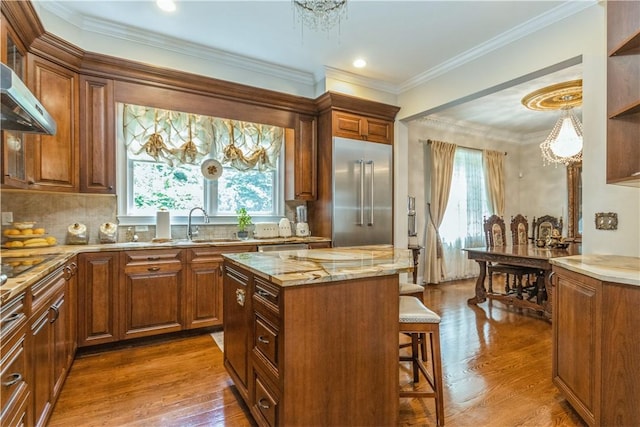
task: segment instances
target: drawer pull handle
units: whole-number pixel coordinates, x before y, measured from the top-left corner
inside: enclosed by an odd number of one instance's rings
[[[270,409],[270,405],[268,404],[268,400],[264,398],[261,398],[258,402],[258,406],[263,409]]]
[[[267,339],[263,337],[265,336],[259,336],[258,339],[259,342],[264,344],[268,344],[271,342]]]
[[[156,272],[160,270],[160,267],[150,267],[149,266],[148,271],[152,272]]]
[[[270,295],[269,293],[263,290],[259,289],[257,289],[256,292],[259,296],[264,297],[269,297]]]
[[[156,261],[160,260],[160,257],[158,256],[151,256],[147,257],[147,260],[150,261]]]
[[[21,313],[12,313],[12,314],[8,316],[3,320],[6,322],[10,322],[18,320],[21,316]]]
[[[49,321],[50,323],[54,323],[59,317],[60,313],[59,309],[60,308],[55,305],[53,305],[49,308],[54,311],[55,315],[54,318]]]
[[[8,376],[9,380],[2,383],[3,386],[8,387],[13,385],[21,381],[22,381],[22,375],[19,373],[13,373]]]

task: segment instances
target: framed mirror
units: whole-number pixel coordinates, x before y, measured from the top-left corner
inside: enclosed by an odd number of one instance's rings
[[[568,224],[567,239],[577,242],[581,242],[583,226],[582,213],[582,181],[581,177],[582,173],[582,162],[577,163],[573,163],[567,166],[568,201]]]

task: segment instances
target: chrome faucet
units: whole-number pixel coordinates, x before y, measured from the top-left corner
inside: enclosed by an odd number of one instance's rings
[[[198,231],[197,226],[195,231],[192,230],[192,215],[195,210],[199,210],[203,212],[204,216],[204,221],[205,223],[209,223],[209,217],[206,212],[202,207],[195,207],[190,210],[188,218],[187,237],[190,240],[192,240],[193,236],[198,234]]]

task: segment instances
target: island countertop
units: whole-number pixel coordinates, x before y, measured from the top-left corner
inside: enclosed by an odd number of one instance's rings
[[[550,262],[554,265],[565,268],[568,270],[604,281],[613,282],[630,285],[640,286],[640,258],[636,257],[609,255],[592,255],[577,255],[552,259]]]
[[[364,246],[316,249],[270,252],[233,253],[221,255],[228,261],[245,268],[257,275],[261,276],[279,286],[290,286],[330,282],[344,280],[388,275],[409,272],[413,271],[413,259],[411,250],[395,248],[389,245]]]

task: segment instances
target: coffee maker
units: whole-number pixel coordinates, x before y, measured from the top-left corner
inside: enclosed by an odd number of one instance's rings
[[[309,227],[307,221],[307,210],[306,206],[302,205],[296,207],[296,211],[297,221],[295,231],[296,236],[301,237],[305,237],[310,235]]]

